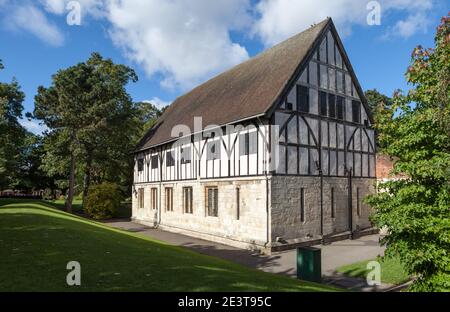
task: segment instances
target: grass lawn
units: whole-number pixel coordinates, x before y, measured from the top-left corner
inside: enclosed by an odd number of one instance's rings
[[[199,254],[183,248],[169,245],[140,235],[111,228],[100,223],[95,222],[60,211],[47,202],[41,201],[0,199],[0,291],[334,291],[338,289],[323,285],[300,281],[290,278],[263,272],[220,259]],[[66,276],[69,272],[66,268],[68,261],[78,261],[81,265],[81,286],[66,286]]]
[[[393,258],[385,258],[376,260],[379,261],[381,266],[381,281],[384,283],[398,285],[406,282],[411,279],[405,271],[404,271],[399,259]],[[337,269],[337,271],[351,277],[357,277],[366,278],[368,271],[366,268],[368,262],[373,260],[368,260],[344,266]]]

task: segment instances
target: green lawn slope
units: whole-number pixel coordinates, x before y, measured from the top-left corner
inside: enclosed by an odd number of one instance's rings
[[[40,201],[0,199],[0,291],[332,291],[337,289],[323,285],[304,282],[289,278],[252,269],[224,260],[199,254],[180,247],[173,246],[133,233],[117,230],[96,222],[68,214],[54,208],[51,204]],[[81,286],[67,286],[66,275],[70,272],[66,268],[68,261],[78,261],[81,265]]]

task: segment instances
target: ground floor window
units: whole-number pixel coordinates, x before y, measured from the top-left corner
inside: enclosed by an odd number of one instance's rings
[[[165,188],[165,194],[166,204],[165,202],[166,211],[173,211],[173,188]]]
[[[151,206],[153,210],[156,210],[157,209],[157,205],[158,201],[157,199],[158,193],[157,195],[158,191],[157,188],[152,188],[151,191]]]
[[[192,214],[193,212],[193,204],[192,206],[193,200],[193,191],[192,187],[184,187],[183,190],[183,198],[184,212],[187,213]]]
[[[304,222],[305,220],[305,190],[306,189],[302,188],[300,190],[300,218],[301,222]]]
[[[236,217],[238,221],[240,218],[240,188],[236,188],[236,207],[237,211],[236,212]]]
[[[331,217],[334,218],[335,218],[335,194],[333,186],[331,189]]]
[[[360,190],[358,186],[356,189],[356,204],[357,212],[357,216],[360,216],[361,215],[360,206]]]
[[[217,217],[218,215],[218,188],[216,187],[207,187],[206,190],[206,194],[207,200],[206,198],[207,210],[207,215],[210,216]]]
[[[138,191],[138,208],[144,208],[144,190],[143,188],[139,188]]]

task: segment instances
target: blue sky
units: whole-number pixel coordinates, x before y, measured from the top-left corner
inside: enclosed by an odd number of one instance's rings
[[[381,25],[368,26],[367,15],[372,11],[370,1],[354,0],[337,0],[333,1],[317,0],[228,0],[217,1],[201,0],[121,0],[78,0],[80,11],[75,10],[64,0],[48,0],[26,1],[0,0],[0,56],[6,68],[0,72],[0,81],[4,82],[16,77],[26,95],[25,111],[32,111],[34,107],[33,99],[39,85],[49,86],[52,75],[59,69],[67,67],[87,59],[92,52],[96,51],[118,63],[123,63],[135,69],[140,81],[127,87],[134,101],[150,100],[164,106],[197,84],[238,63],[330,16],[334,19],[359,80],[364,89],[377,89],[389,96],[398,88],[406,89],[404,74],[410,58],[411,52],[416,45],[433,46],[434,31],[441,17],[450,10],[448,1],[432,0],[392,0],[378,1],[381,11]],[[80,12],[81,25],[67,25],[67,14]],[[43,129],[34,121],[23,120],[23,124],[35,133]]]

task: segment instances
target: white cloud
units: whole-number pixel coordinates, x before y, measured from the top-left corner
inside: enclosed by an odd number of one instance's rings
[[[165,101],[157,97],[154,97],[150,100],[145,100],[142,102],[149,103],[154,105],[159,109],[161,109],[171,104],[173,102],[169,101]]]
[[[106,19],[110,22],[109,33],[114,44],[122,49],[126,57],[142,66],[148,76],[161,75],[162,79],[161,85],[168,89],[180,89],[185,90],[192,87],[218,73],[249,58],[246,48],[231,40],[230,32],[234,30],[242,30],[250,27],[252,19],[247,10],[251,9],[249,0],[229,0],[223,1],[193,0],[80,0],[82,14]],[[47,12],[57,14],[65,14],[65,6],[69,0],[40,0]]]
[[[75,0],[77,1],[69,0],[39,0],[44,7],[47,12],[60,15],[65,14],[69,12],[67,5],[71,2],[76,2],[80,4],[81,13],[83,16],[90,15],[95,17],[99,17],[103,16],[104,11],[104,4],[108,1],[100,0]]]
[[[262,40],[266,46],[270,46],[279,42],[307,28],[311,25],[319,22],[328,17],[332,17],[338,29],[343,36],[349,35],[354,24],[366,24],[368,11],[366,6],[369,1],[353,0],[304,0],[300,1],[296,0],[261,0],[256,7],[259,17],[254,26],[253,30]],[[382,12],[381,21],[383,25],[383,19],[388,12],[401,11],[407,15],[406,19],[397,23],[398,35],[403,36],[410,36],[420,29],[422,23],[414,18],[417,11],[421,11],[423,15],[433,7],[433,0],[379,0]]]
[[[188,0],[154,0],[140,1],[124,0],[122,1],[111,1],[108,10],[108,18],[112,25],[110,32],[111,37],[116,45],[121,47],[130,59],[142,65],[149,76],[160,72],[164,77],[161,85],[168,88],[176,88],[187,89],[210,77],[215,74],[243,61],[249,57],[245,47],[233,42],[230,36],[230,30],[239,30],[249,24],[250,18],[246,10],[248,6],[248,0],[233,0],[221,1],[199,0],[194,1]]]
[[[65,2],[60,0],[41,0],[39,1],[43,4],[46,11],[56,14],[61,14],[65,12]]]
[[[226,0],[220,1],[198,0],[77,0],[81,4],[82,26],[85,17],[89,16],[108,21],[107,29],[113,43],[122,49],[125,56],[132,61],[142,66],[148,76],[159,78],[164,88],[186,90],[222,71],[249,58],[246,48],[231,38],[231,32],[236,31],[241,35],[248,35],[250,29],[267,47],[277,43],[305,29],[329,16],[333,18],[342,36],[350,35],[354,24],[365,25],[369,11],[365,8],[369,0],[261,0],[252,8],[249,0]],[[0,7],[7,5],[15,9],[7,16],[10,27],[26,31],[55,46],[63,44],[64,40],[63,32],[47,19],[45,12],[49,15],[55,14],[62,18],[68,13],[66,6],[70,0],[41,0],[33,2],[29,0],[22,1],[0,0]],[[382,11],[381,21],[387,37],[409,37],[427,27],[427,15],[433,8],[433,0],[379,0]],[[402,16],[402,20],[398,20],[398,16]]]
[[[46,125],[41,124],[37,121],[33,119],[30,120],[26,118],[25,119],[21,119],[19,120],[20,124],[24,127],[29,131],[35,134],[39,135],[49,129],[45,126]]]
[[[398,21],[385,35],[383,38],[387,39],[396,36],[400,36],[404,38],[408,38],[419,32],[425,32],[430,24],[429,20],[425,14],[420,12],[413,15],[408,16],[406,19]]]
[[[4,17],[4,26],[15,31],[24,31],[29,32],[48,44],[55,46],[61,46],[64,42],[64,36],[57,26],[49,21],[44,13],[39,9],[33,5],[28,3],[24,5],[10,5],[7,1],[3,5],[7,8],[7,12]]]

